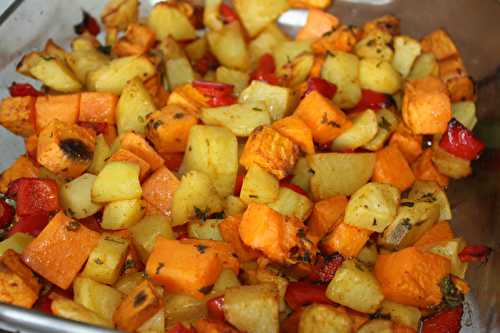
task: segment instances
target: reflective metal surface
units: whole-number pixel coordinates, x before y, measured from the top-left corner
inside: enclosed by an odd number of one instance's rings
[[[455,232],[463,237],[471,244],[486,244],[498,250],[500,237],[500,179],[500,2],[496,0],[336,0],[331,11],[347,24],[359,24],[367,20],[389,13],[394,14],[401,19],[403,33],[419,37],[439,27],[445,27],[457,43],[469,73],[477,80],[479,121],[475,131],[487,144],[487,149],[480,160],[473,163],[474,175],[468,179],[452,183],[448,191],[454,214],[452,225]],[[9,16],[0,16],[0,98],[6,95],[8,86],[13,80],[28,81],[15,73],[15,65],[21,55],[32,49],[39,49],[49,37],[66,46],[73,35],[72,25],[81,18],[80,7],[97,15],[104,5],[105,0],[49,0],[17,0],[18,5]],[[464,326],[461,332],[500,332],[500,255],[495,251],[487,265],[470,265],[467,280],[471,282],[472,290],[467,300],[469,309],[464,316]],[[22,309],[0,304],[0,329],[24,332],[114,332],[86,325],[58,319]],[[23,150],[23,141],[0,128],[0,170],[4,170]],[[291,30],[305,21],[305,11],[290,11],[279,20]],[[152,2],[143,0],[141,6],[143,15]]]

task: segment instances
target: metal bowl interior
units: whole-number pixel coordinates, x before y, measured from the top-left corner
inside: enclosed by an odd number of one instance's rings
[[[401,18],[403,33],[419,37],[440,27],[447,29],[458,45],[468,70],[477,83],[478,95],[478,124],[475,131],[487,143],[487,149],[480,160],[473,163],[474,175],[468,178],[451,184],[448,191],[453,210],[452,226],[456,233],[464,237],[469,244],[486,244],[498,250],[500,235],[500,206],[497,202],[500,192],[500,45],[498,37],[500,33],[500,2],[496,0],[473,1],[469,0],[422,0],[418,1],[402,0],[336,0],[330,11],[347,24],[359,24],[367,20],[389,13]],[[97,16],[105,4],[104,0],[83,0],[75,1],[53,0],[49,2],[32,0],[16,0],[0,18],[0,35],[2,39],[0,46],[0,97],[7,95],[7,88],[12,81],[28,81],[15,72],[15,66],[21,55],[31,50],[40,48],[49,37],[66,47],[74,35],[73,25],[81,19],[81,8]],[[489,262],[484,265],[472,264],[466,277],[473,289],[467,298],[467,308],[463,320],[463,332],[500,332],[500,303],[498,299],[500,292],[500,255],[494,251]],[[0,304],[0,329],[15,330],[22,332],[68,331],[89,332],[106,332],[99,329],[58,319]],[[23,152],[23,141],[0,127],[0,170],[4,169]],[[293,10],[280,17],[280,23],[292,34],[305,20],[306,12]],[[141,11],[144,16],[155,0],[141,2]]]

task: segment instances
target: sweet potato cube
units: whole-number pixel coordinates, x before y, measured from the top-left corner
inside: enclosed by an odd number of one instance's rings
[[[318,40],[313,43],[312,47],[315,54],[327,54],[328,51],[332,53],[336,51],[351,52],[356,44],[357,40],[355,32],[352,28],[342,25],[336,29],[331,33],[324,36]]]
[[[142,185],[143,193],[143,197],[145,201],[157,209],[162,214],[168,217],[171,216],[171,211],[173,196],[179,186],[180,182],[176,176],[166,167],[162,167],[153,173]]]
[[[76,177],[82,174],[91,164],[95,147],[95,134],[91,131],[74,124],[65,123],[59,120],[54,120],[40,132],[37,150],[37,161],[46,168],[52,172],[69,177]]]
[[[452,79],[446,82],[447,87],[450,94],[450,98],[453,103],[464,101],[474,101],[476,98],[475,94],[476,88],[475,90],[475,85],[471,78],[467,76],[463,76],[461,77]]]
[[[148,162],[147,162],[135,154],[125,149],[119,148],[108,160],[108,162],[119,161],[132,163],[137,164],[140,168],[140,173],[139,177],[142,181],[149,174],[151,167]]]
[[[41,285],[32,272],[21,260],[18,254],[14,250],[8,249],[0,258],[0,301],[6,303],[28,308],[31,308],[38,298],[38,295],[41,288]]]
[[[332,0],[288,0],[288,4],[292,7],[297,8],[311,8],[324,9],[330,6],[332,2]]]
[[[313,208],[309,223],[308,238],[315,241],[318,241],[326,235],[337,224],[341,222],[340,218],[343,216],[348,202],[347,197],[343,195],[338,195],[316,202]]]
[[[35,133],[35,97],[26,96],[24,97],[12,97],[3,99],[0,104],[0,124],[16,135],[27,137]]]
[[[329,143],[346,130],[352,126],[352,124],[348,117],[332,102],[318,92],[317,91],[313,91],[304,98],[300,103],[295,112],[295,115],[301,118],[311,130],[314,141],[323,144]]]
[[[27,247],[23,253],[23,260],[26,265],[52,283],[63,289],[67,289],[85,263],[90,253],[97,244],[100,237],[98,233],[87,228],[78,222],[66,216],[61,211],[53,217],[49,223],[43,230]]]
[[[227,242],[231,244],[236,254],[240,261],[245,262],[251,261],[257,259],[259,255],[259,252],[249,247],[243,243],[240,237],[239,232],[239,226],[241,222],[242,217],[240,214],[235,216],[228,216],[219,224],[219,228],[223,239]]]
[[[360,228],[344,223],[340,223],[333,231],[322,240],[321,247],[325,253],[330,254],[337,252],[346,257],[356,257],[365,245],[369,238],[372,231],[370,230]]]
[[[408,189],[415,181],[415,177],[406,159],[399,149],[394,145],[390,145],[376,152],[376,158],[373,176],[372,178],[375,182],[391,184],[396,187],[402,192]]]
[[[25,177],[28,178],[38,178],[39,174],[39,168],[35,166],[29,158],[25,156],[21,156],[0,175],[0,192],[6,193],[9,183],[17,179]]]
[[[138,156],[144,160],[150,165],[152,170],[156,170],[163,166],[164,162],[163,158],[155,151],[143,137],[135,133],[131,132],[126,132],[128,133],[124,134],[121,140],[121,148],[124,148]]]
[[[272,127],[281,134],[285,136],[291,140],[296,144],[307,154],[314,154],[315,152],[311,129],[299,118],[294,116],[290,116],[281,119],[273,123]]]
[[[161,297],[150,282],[146,280],[144,281],[131,290],[129,294],[123,300],[115,311],[113,316],[113,320],[116,324],[117,328],[129,332],[133,332],[145,322],[156,314],[163,307],[163,301]]]
[[[299,153],[299,147],[293,143],[290,139],[282,135],[271,127],[266,126],[262,127],[258,127],[251,135],[247,141],[240,157],[240,164],[247,169],[254,163],[275,176],[279,179],[286,177],[297,161]]]
[[[194,246],[197,248],[204,247],[206,253],[212,253],[216,254],[221,263],[223,268],[227,268],[232,270],[237,275],[239,272],[239,262],[237,258],[234,250],[231,244],[225,241],[209,240],[188,239],[181,240],[181,244],[189,244]]]
[[[458,51],[454,43],[451,38],[446,31],[442,29],[437,29],[439,30],[434,31],[423,37],[421,41],[422,50],[425,54],[429,52],[433,53],[437,60],[440,61],[450,57],[458,55]]]
[[[411,163],[415,161],[423,152],[422,147],[422,136],[412,134],[410,130],[403,123],[399,123],[396,131],[391,137],[388,145],[395,145],[400,151],[408,162]]]
[[[433,181],[439,184],[443,188],[448,185],[449,179],[447,176],[440,173],[432,161],[432,157],[433,153],[431,149],[427,149],[411,166],[416,180],[429,181]]]
[[[81,122],[88,122],[105,123],[109,125],[115,125],[115,113],[118,100],[118,96],[112,93],[104,92],[82,92],[80,99],[80,111],[78,119]]]
[[[146,26],[138,23],[132,23],[128,26],[124,37],[122,38],[113,45],[113,52],[120,57],[132,55],[139,55],[143,54],[147,52],[153,47],[156,40],[155,33],[150,29]]]
[[[36,127],[37,131],[40,131],[51,123],[54,119],[70,124],[75,124],[77,121],[79,116],[80,102],[80,94],[68,94],[64,95],[50,95],[37,97],[35,105],[36,117]]]
[[[451,118],[451,104],[447,88],[441,80],[431,76],[422,79],[410,80],[406,85],[402,108],[403,119],[407,126],[411,129],[414,134],[441,134],[447,129],[448,123]]]
[[[442,81],[445,82],[467,75],[467,72],[463,63],[461,57],[457,56],[443,60],[438,63],[439,67],[439,76]]]
[[[183,243],[178,240],[169,240],[159,235],[156,240],[153,250],[146,264],[146,272],[152,279],[164,286],[167,292],[180,293],[186,293],[195,297],[201,299],[210,291],[209,289],[216,281],[222,269],[222,264],[216,253],[212,251],[208,251],[206,246],[199,244],[196,245]]]
[[[381,286],[385,297],[389,300],[399,303],[423,308],[439,304],[442,299],[442,295],[439,284],[443,278],[450,274],[451,267],[450,260],[437,254],[424,252],[414,247],[409,247],[402,250],[388,254],[380,254],[377,258],[374,270],[375,275]]]
[[[443,242],[451,240],[455,237],[450,225],[448,221],[441,221],[433,225],[433,226],[429,229],[415,242],[414,246],[418,248],[428,247],[428,246],[436,243]]]
[[[331,31],[338,26],[340,22],[339,22],[338,18],[322,10],[314,9],[309,10],[309,11],[306,23],[299,31],[296,37],[297,40],[303,40],[316,39],[322,37],[326,33]]]
[[[168,98],[167,105],[177,105],[183,108],[194,116],[198,116],[200,113],[202,108],[209,107],[208,102],[208,98],[190,84],[187,85],[177,86],[172,92]]]
[[[168,105],[161,110],[151,113],[147,118],[146,136],[153,144],[156,149],[160,154],[167,153],[184,152],[186,148],[191,127],[197,124],[197,118],[179,106],[173,105]]]

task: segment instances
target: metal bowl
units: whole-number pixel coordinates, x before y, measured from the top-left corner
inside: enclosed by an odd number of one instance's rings
[[[452,226],[456,233],[464,237],[469,244],[486,244],[497,250],[500,237],[500,190],[500,1],[494,0],[336,0],[330,11],[347,24],[359,24],[367,20],[389,13],[401,18],[403,33],[418,37],[443,26],[456,41],[468,71],[477,82],[478,96],[478,123],[475,130],[488,146],[481,159],[473,163],[474,176],[451,184],[448,191],[453,211]],[[81,19],[81,8],[97,16],[105,4],[104,0],[75,0],[71,1],[57,0],[46,1],[40,0],[1,0],[0,8],[12,3],[0,17],[0,97],[7,96],[7,88],[12,81],[28,81],[15,72],[15,66],[21,55],[33,49],[40,49],[49,37],[61,44],[66,46],[74,35],[73,25]],[[462,332],[500,332],[500,255],[494,251],[489,262],[482,265],[472,264],[467,275],[473,291],[467,297]],[[0,329],[21,332],[75,332],[94,333],[115,332],[88,325],[46,316],[40,313],[7,305],[0,303]],[[4,169],[24,151],[23,140],[0,128],[0,170]],[[291,32],[306,21],[306,11],[292,10],[283,15],[278,22]],[[141,13],[146,14],[155,0],[142,0]]]

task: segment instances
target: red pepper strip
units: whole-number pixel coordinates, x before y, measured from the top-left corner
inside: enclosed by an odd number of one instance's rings
[[[1,199],[0,200],[0,227],[3,227],[9,224],[12,220],[15,214],[15,211],[13,207],[5,202],[5,200]]]
[[[238,175],[236,179],[234,190],[234,196],[238,196],[239,198],[241,191],[242,187],[244,178],[244,175]]]
[[[193,68],[199,73],[204,76],[209,70],[215,70],[218,66],[219,64],[217,60],[210,52],[206,52],[204,55],[193,64]]]
[[[236,97],[231,95],[226,95],[228,96],[215,96],[210,98],[208,102],[208,103],[211,107],[215,107],[231,105],[235,104],[238,101]]]
[[[209,317],[215,319],[222,321],[224,321],[225,317],[223,309],[224,305],[224,297],[223,295],[210,299],[207,303],[207,308]]]
[[[299,186],[292,183],[281,181],[280,182],[280,187],[284,187],[289,189],[301,195],[308,197],[307,192],[306,192]]]
[[[191,328],[187,328],[183,325],[181,323],[177,323],[175,326],[166,331],[166,333],[197,333]]]
[[[332,301],[326,297],[325,293],[327,286],[325,285],[317,285],[307,282],[291,282],[288,286],[285,295],[285,299],[288,305],[294,310],[300,309],[302,305],[307,305],[313,303],[332,304]]]
[[[237,14],[232,7],[224,3],[222,3],[219,8],[219,12],[224,23],[231,23],[239,20],[239,18]]]
[[[349,111],[352,112],[356,112],[363,111],[367,109],[371,109],[375,111],[383,108],[388,106],[390,103],[389,97],[387,95],[377,92],[371,90],[363,89],[362,91],[362,95],[361,99],[358,103],[354,108]]]
[[[38,301],[34,307],[34,309],[45,313],[51,315],[52,315],[51,305],[52,303],[52,299],[50,299],[48,295],[43,295]]]
[[[79,125],[82,127],[93,129],[97,134],[104,134],[107,132],[108,128],[108,124],[103,122],[79,122]]]
[[[20,178],[10,184],[8,192],[10,197],[15,197],[17,204],[17,216],[40,215],[46,215],[60,209],[59,202],[59,189],[57,183],[53,180],[49,179],[27,178]]]
[[[313,91],[318,91],[320,94],[329,99],[332,99],[335,95],[337,91],[337,87],[336,85],[325,80],[317,77],[312,77],[308,79],[307,83],[308,87],[304,95],[305,96],[312,92]]]
[[[170,153],[168,154],[163,154],[162,156],[164,160],[164,163],[167,168],[172,171],[178,171],[182,163],[184,155],[183,153]]]
[[[10,95],[13,97],[21,97],[30,96],[35,97],[44,95],[43,93],[35,89],[31,84],[27,83],[19,83],[13,82],[9,88]]]
[[[173,229],[177,240],[186,239],[188,238],[187,224],[185,224],[183,225],[175,226]]]
[[[92,216],[87,217],[79,220],[80,223],[89,229],[97,232],[101,233],[104,231],[103,230],[100,225],[101,219],[101,218],[96,215],[92,215]]]
[[[439,143],[439,146],[454,156],[470,161],[478,158],[481,152],[485,148],[485,144],[475,137],[473,133],[458,121],[454,118],[450,120],[446,133],[442,137]]]
[[[75,33],[79,35],[84,33],[86,31],[95,36],[99,34],[100,30],[98,23],[95,18],[91,16],[88,12],[84,11],[82,11],[83,16],[82,21],[78,24],[74,26],[74,29]]]
[[[467,262],[478,261],[482,263],[486,263],[490,254],[492,251],[492,249],[484,245],[473,245],[471,246],[466,246],[459,254],[459,259],[463,262]]]
[[[19,232],[26,233],[36,236],[45,228],[49,221],[49,213],[40,213],[38,214],[34,214],[19,216],[17,221],[9,232],[9,237]]]
[[[200,91],[204,96],[211,97],[216,97],[229,96],[233,94],[234,89],[233,85],[215,82],[196,80],[192,82],[193,87]]]
[[[344,260],[344,257],[338,253],[336,253],[324,258],[322,256],[314,266],[314,273],[310,277],[310,279],[326,283],[330,282],[333,278],[337,270],[342,264]]]
[[[272,85],[277,85],[281,84],[281,80],[275,75],[276,67],[274,58],[271,53],[263,54],[259,60],[258,65],[255,71],[251,75],[251,80],[255,80],[264,81]]]
[[[461,326],[461,319],[463,312],[463,306],[461,305],[451,309],[447,309],[440,312],[424,320],[422,324],[421,333],[459,333]]]

